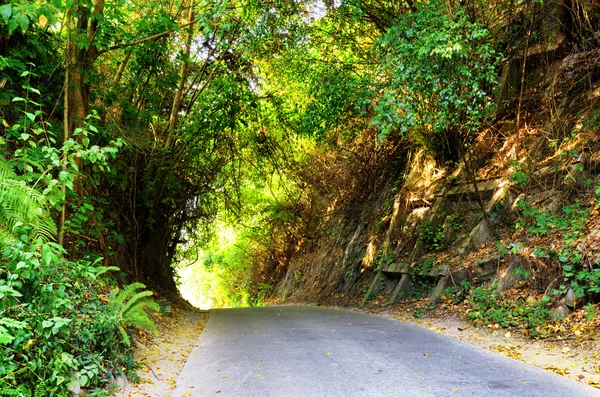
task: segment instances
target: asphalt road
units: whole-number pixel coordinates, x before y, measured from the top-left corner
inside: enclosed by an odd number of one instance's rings
[[[421,396],[525,396],[562,397],[600,396],[600,391],[549,372],[461,342],[415,325],[386,318],[341,310],[296,306],[212,310],[207,324],[195,349],[186,363],[171,397],[198,396],[278,397],[299,396],[305,397],[392,396],[414,397]]]

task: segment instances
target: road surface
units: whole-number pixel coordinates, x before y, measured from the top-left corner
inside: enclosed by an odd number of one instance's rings
[[[377,316],[342,310],[300,306],[281,306],[256,308],[212,310],[207,324],[183,370],[171,397],[229,396],[242,397],[327,397],[370,396],[376,397],[461,396],[561,397],[600,396],[600,391],[549,372],[470,345],[412,324]]]

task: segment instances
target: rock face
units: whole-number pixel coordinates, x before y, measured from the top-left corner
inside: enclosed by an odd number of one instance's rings
[[[449,278],[447,277],[441,277],[436,285],[429,295],[429,301],[434,304],[438,302],[445,292],[448,286],[449,282]]]
[[[482,220],[471,232],[469,236],[470,240],[470,247],[476,249],[494,240],[493,232],[490,228],[486,220]]]
[[[557,321],[561,320],[566,317],[571,313],[571,311],[566,305],[562,304],[550,310],[550,314],[549,315],[551,320],[553,321]]]
[[[519,282],[526,280],[524,276],[525,271],[519,257],[514,257],[511,263],[508,268],[498,273],[492,282],[496,287],[493,294],[498,295],[512,287]]]
[[[477,208],[477,190],[485,201],[488,214],[493,215],[499,208],[503,208],[500,204],[505,198],[510,190],[506,182],[498,181],[485,181],[477,183],[477,189],[470,183],[464,183],[459,185],[444,188],[437,197],[434,204],[424,212],[420,210],[400,211],[396,206],[386,241],[391,241],[390,235],[396,236],[404,234],[393,227],[410,224],[414,230],[422,229],[426,226],[431,233],[438,231],[452,231],[458,228],[451,223],[457,218],[449,216],[458,208]],[[395,304],[411,295],[414,278],[420,278],[422,283],[428,283],[433,286],[428,298],[433,302],[438,301],[448,286],[448,279],[450,275],[446,270],[441,271],[439,266],[433,266],[425,272],[421,269],[415,273],[418,264],[429,250],[423,238],[417,238],[412,246],[405,247],[406,257],[406,262],[396,260],[386,266],[378,273],[364,297],[363,305],[383,290],[391,294],[389,300],[390,304]],[[488,222],[482,219],[472,227],[469,233],[463,236],[457,235],[457,242],[462,242],[462,253],[474,248],[478,248],[494,240],[494,232],[488,227]],[[484,280],[491,279],[496,273],[498,269],[498,258],[484,258],[481,265],[476,269],[461,271],[451,276],[455,283],[463,281]],[[397,218],[403,214],[407,217],[404,221]],[[421,214],[419,218],[415,220],[415,213]],[[489,263],[494,263],[490,268]]]
[[[404,273],[401,278],[396,287],[392,295],[390,300],[390,304],[394,304],[405,298],[409,296],[411,285],[411,279],[409,273]]]

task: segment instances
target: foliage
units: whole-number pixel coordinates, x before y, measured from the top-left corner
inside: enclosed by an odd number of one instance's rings
[[[136,368],[124,326],[151,328],[152,324],[142,308],[157,309],[156,304],[143,299],[151,292],[145,291],[132,295],[130,291],[136,292],[143,285],[137,284],[125,288],[126,294],[116,294],[114,302],[122,304],[111,304],[106,295],[113,287],[114,281],[106,277],[105,273],[119,269],[99,265],[102,259],[91,260],[67,260],[64,248],[51,241],[55,231],[49,212],[51,207],[46,196],[26,183],[27,179],[18,175],[4,159],[0,164],[2,192],[2,216],[0,223],[2,234],[0,264],[0,345],[0,388],[4,394],[59,396],[66,395],[68,386],[73,380],[86,387],[105,387],[109,372],[131,371]]]
[[[394,259],[394,256],[388,246],[388,251],[384,256],[384,250],[377,250],[375,255],[374,262],[374,271],[377,272],[384,270],[386,267],[392,263]]]
[[[64,258],[64,250],[54,243],[10,241],[3,247],[0,276],[1,314],[0,341],[4,348],[0,352],[0,387],[8,388],[20,386],[30,394],[43,380],[48,396],[66,395],[68,384],[76,379],[82,387],[105,387],[108,372],[130,371],[136,368],[126,337],[120,332],[126,325],[143,326],[149,325],[136,320],[134,313],[140,309],[139,300],[130,300],[127,305],[121,307],[107,303],[105,295],[112,287],[111,282],[103,273],[116,269],[100,266],[99,261],[69,261]]]
[[[5,241],[14,237],[18,238],[23,241],[42,239],[49,241],[56,235],[56,226],[49,214],[45,197],[38,191],[28,186],[23,178],[19,178],[7,162],[0,158],[0,250],[3,246]]]
[[[516,184],[517,186],[522,187],[526,187],[529,177],[529,173],[524,163],[516,161],[512,161],[512,166],[514,167],[514,171],[509,175],[509,180]]]
[[[436,227],[429,222],[424,222],[421,227],[421,240],[426,247],[431,251],[439,251],[444,249],[446,245],[445,242],[445,236],[443,232],[443,227],[444,226],[440,225]]]
[[[404,134],[412,130],[418,130],[417,139],[425,144],[435,138],[430,134],[442,134],[449,130],[457,130],[464,133],[474,133],[493,109],[491,94],[497,78],[496,67],[498,56],[492,45],[490,33],[484,26],[471,21],[464,9],[460,8],[452,14],[445,12],[445,5],[441,2],[416,3],[417,11],[398,16],[394,24],[377,42],[380,58],[380,76],[386,76],[381,85],[383,93],[376,98],[375,113],[372,123],[386,136],[395,131]]]
[[[549,308],[545,306],[547,302],[538,302],[521,298],[515,301],[506,300],[502,300],[493,293],[497,286],[493,285],[490,287],[482,286],[474,289],[467,301],[472,306],[468,310],[467,317],[477,325],[498,325],[504,328],[513,327],[517,327],[524,330],[534,337],[542,337],[546,336],[542,326],[549,321]]]
[[[433,279],[429,275],[436,259],[433,257],[426,257],[415,263],[411,268],[410,274],[411,280],[411,298],[419,299],[427,295],[434,287]]]
[[[542,245],[537,245],[534,250],[534,255],[540,258],[546,258],[556,264],[562,271],[563,281],[569,284],[578,298],[591,297],[600,294],[600,269],[596,268],[597,260],[591,265],[585,265],[586,255],[577,243],[585,236],[586,224],[589,214],[589,209],[583,208],[578,203],[571,205],[564,206],[561,214],[552,214],[522,202],[519,206],[522,212],[516,224],[517,229],[523,229],[533,237],[544,237],[552,233],[559,234],[562,245],[558,250]],[[568,288],[563,286],[552,291],[552,295],[559,295],[567,292]]]
[[[145,289],[145,285],[141,283],[134,283],[126,286],[123,290],[116,288],[111,292],[108,304],[113,307],[113,311],[118,317],[115,322],[118,324],[118,329],[124,343],[130,347],[131,341],[124,326],[129,326],[155,332],[156,328],[155,324],[147,314],[146,310],[150,310],[156,312],[160,311],[160,305],[148,297],[152,296],[152,292]],[[144,289],[141,291],[137,290]]]
[[[469,295],[472,289],[471,283],[465,280],[458,285],[455,285],[447,288],[444,292],[444,296],[452,297],[451,301],[453,304],[457,304],[463,302]]]

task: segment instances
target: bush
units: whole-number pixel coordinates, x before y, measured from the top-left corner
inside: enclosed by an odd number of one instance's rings
[[[404,134],[416,128],[422,136],[415,138],[425,143],[435,141],[433,134],[441,134],[454,129],[466,135],[477,131],[481,124],[494,110],[492,93],[497,84],[497,66],[500,55],[494,50],[490,33],[485,26],[472,22],[464,9],[459,9],[453,14],[447,14],[444,1],[432,1],[415,4],[417,11],[398,17],[393,25],[378,41],[377,50],[381,57],[380,75],[388,77],[379,88],[374,111],[373,125],[379,129],[383,138],[394,131]]]
[[[0,350],[0,395],[30,396],[35,393],[47,396],[66,396],[70,386],[93,387],[104,387],[113,375],[130,371],[136,367],[132,354],[132,350],[123,327],[129,325],[153,328],[146,314],[140,315],[142,302],[156,310],[156,304],[144,301],[147,291],[137,298],[133,292],[144,285],[135,284],[119,293],[110,294],[110,290],[118,291],[102,273],[115,269],[97,265],[99,262],[65,260],[63,248],[53,243],[34,243],[29,245],[22,241],[6,243],[0,261]],[[124,291],[130,291],[128,296],[123,296]]]

